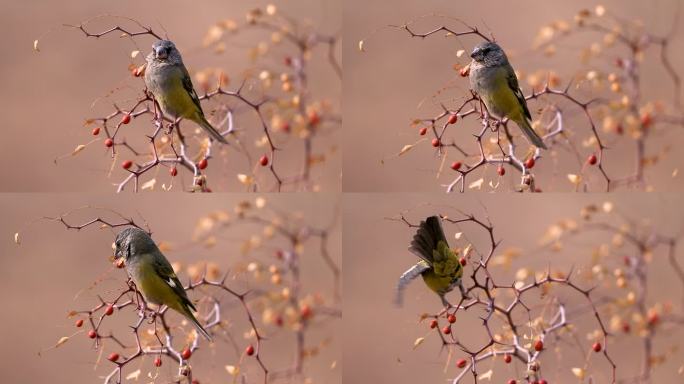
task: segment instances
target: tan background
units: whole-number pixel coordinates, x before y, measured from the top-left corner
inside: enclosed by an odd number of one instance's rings
[[[114,235],[110,230],[86,229],[80,232],[66,230],[58,223],[42,221],[24,230],[27,223],[42,216],[54,216],[87,204],[110,207],[135,218],[145,217],[154,232],[153,239],[170,242],[174,249],[165,254],[173,262],[189,263],[200,260],[214,261],[225,271],[227,267],[243,259],[238,248],[247,237],[262,231],[254,226],[233,226],[219,233],[217,246],[209,250],[190,243],[197,219],[214,211],[225,210],[231,212],[237,202],[255,197],[237,194],[230,196],[144,195],[133,201],[123,196],[68,194],[64,195],[4,194],[0,196],[0,210],[3,218],[0,224],[0,287],[4,309],[0,338],[5,346],[0,353],[3,369],[3,381],[9,383],[100,383],[99,377],[110,372],[111,363],[104,361],[94,370],[98,352],[93,350],[91,341],[82,331],[58,349],[37,353],[78,330],[73,325],[75,320],[65,318],[68,310],[89,308],[97,302],[96,293],[110,298],[124,283],[124,273],[112,267],[108,260]],[[316,383],[340,383],[342,366],[340,341],[341,325],[339,320],[312,326],[308,346],[315,346],[324,340],[331,342],[317,357],[307,360],[305,369]],[[334,222],[339,204],[336,195],[314,195],[267,196],[270,206],[303,214],[307,222],[316,227],[324,227]],[[203,384],[226,382],[231,378],[223,367],[237,361],[227,340],[216,342],[216,348],[202,348],[191,357],[196,376]],[[318,252],[319,243],[313,240],[305,249],[302,265],[304,292],[321,292],[330,300],[332,295],[332,281]],[[263,345],[265,362],[274,370],[291,367],[293,339],[290,333],[274,332],[272,327],[267,327],[268,340]],[[226,310],[224,316],[234,322],[233,336],[243,349],[244,312],[234,308]],[[133,316],[128,310],[109,318],[111,327],[128,340],[127,325],[132,324]],[[329,249],[334,260],[341,265],[341,233],[339,220],[331,232]],[[263,379],[254,360],[247,362],[243,369],[256,383]],[[161,369],[164,375],[154,382],[162,382],[177,371],[177,365],[165,359]],[[254,256],[265,261],[270,260],[279,241],[258,251]],[[143,371],[140,381],[145,382],[146,369],[152,367],[152,360],[147,358],[141,367]],[[13,234],[21,230],[22,243],[18,247],[13,241]],[[92,212],[74,216],[74,221],[93,217]],[[126,374],[138,368],[138,364],[131,364]],[[237,282],[228,282],[235,287],[247,288]],[[93,290],[88,290],[92,283],[100,280]],[[107,347],[103,359],[111,352]],[[187,275],[182,274],[181,279],[186,282]]]
[[[638,1],[596,0],[564,1],[560,0],[484,1],[406,1],[398,2],[350,0],[344,3],[344,38],[345,75],[344,84],[345,120],[344,145],[344,189],[350,191],[443,191],[442,184],[449,184],[457,174],[448,168],[438,180],[435,175],[440,163],[428,139],[401,158],[393,158],[405,144],[411,144],[419,139],[418,128],[410,128],[410,122],[416,117],[433,117],[442,111],[439,105],[431,102],[433,94],[446,86],[452,87],[436,99],[452,106],[460,104],[461,97],[469,92],[468,79],[461,79],[452,66],[457,63],[466,64],[470,59],[467,54],[458,59],[456,53],[460,48],[470,52],[477,39],[466,35],[460,41],[437,34],[426,39],[412,38],[405,32],[386,28],[370,38],[372,31],[390,24],[398,25],[428,14],[437,14],[460,18],[468,23],[489,27],[507,52],[514,68],[528,73],[535,70],[554,68],[565,79],[579,67],[579,50],[599,38],[600,34],[584,33],[558,45],[558,55],[551,60],[531,51],[532,41],[540,28],[555,19],[571,20],[581,8],[593,9],[598,4],[604,4],[609,11],[626,18],[640,18],[656,33],[664,35],[670,28],[677,0]],[[566,173],[576,173],[580,166],[564,150],[557,168],[550,159],[538,162],[536,170],[542,190],[570,191],[573,187],[566,179]],[[666,163],[649,172],[647,181],[661,191],[683,189],[682,178],[671,178],[672,170],[684,166],[684,157],[676,150],[667,157]],[[658,65],[651,61],[646,64],[648,75],[643,78],[646,96],[671,98],[671,83]],[[625,158],[625,149],[633,154],[634,146],[610,145],[614,150],[607,152],[606,167],[614,178],[627,175],[633,163],[633,156]],[[450,129],[457,141],[463,143],[473,141],[471,135],[482,129],[474,118],[460,121]],[[675,148],[682,145],[680,130],[674,128],[669,135],[655,139],[649,146],[649,151],[669,143]],[[414,25],[418,32],[428,31],[443,24],[458,28],[458,23],[436,18],[428,18]],[[594,191],[605,191],[605,183],[594,168],[588,175]],[[511,190],[511,183],[519,183],[519,174],[508,172],[502,190]],[[675,49],[672,56],[675,68],[681,69],[684,64],[684,52]],[[672,46],[681,45],[684,32],[681,22]],[[585,138],[588,134],[588,128],[566,127]],[[495,178],[495,167],[488,167],[485,180]],[[365,38],[365,54],[358,51],[358,41]],[[457,158],[454,152],[445,163],[447,167]],[[585,148],[581,162],[590,154]],[[480,176],[471,175],[469,181],[476,181]],[[528,84],[522,84],[525,92],[529,92]],[[603,63],[600,68],[612,70]],[[471,151],[476,147],[467,144]]]
[[[75,24],[101,14],[113,14],[133,17],[162,33],[165,28],[183,55],[185,64],[191,70],[212,66],[223,68],[233,81],[228,88],[236,89],[247,65],[247,50],[258,42],[269,39],[270,33],[250,33],[234,36],[227,40],[227,54],[216,56],[201,45],[207,29],[218,21],[229,18],[243,22],[246,12],[255,7],[274,3],[284,12],[311,24],[325,33],[335,35],[341,31],[341,4],[338,0],[322,1],[231,1],[211,0],[198,2],[177,0],[169,1],[125,1],[111,2],[74,0],[60,1],[37,0],[33,1],[5,1],[0,8],[0,30],[3,36],[3,59],[0,63],[3,85],[0,91],[0,103],[4,106],[3,137],[0,141],[0,158],[5,165],[0,171],[0,191],[114,191],[112,184],[120,182],[127,175],[120,167],[121,160],[116,161],[113,176],[106,178],[111,161],[100,140],[74,158],[68,158],[55,165],[52,160],[93,139],[90,127],[82,127],[86,118],[103,116],[113,111],[112,102],[117,101],[123,109],[144,88],[138,79],[133,79],[127,69],[130,62],[130,52],[136,48],[127,39],[118,39],[115,35],[97,40],[87,39],[77,30],[60,28],[61,24]],[[341,97],[341,82],[327,64],[327,50],[324,46],[314,57],[310,81],[313,95],[339,101]],[[214,181],[212,187],[215,191],[243,189],[234,176],[238,173],[249,173],[253,164],[247,165],[241,155],[230,155],[219,161],[217,156],[207,171]],[[338,152],[327,165],[314,167],[313,176],[324,191],[338,191],[341,183],[341,157]],[[281,153],[282,167],[297,171],[301,163],[302,146],[300,142],[289,155]],[[340,140],[334,133],[316,141],[320,154]],[[251,118],[244,118],[247,135],[246,142],[256,156],[262,151],[253,149],[254,135],[249,134],[255,126]],[[128,125],[126,135],[129,139],[150,126],[144,120]],[[142,57],[148,53],[153,39],[144,36],[138,42]],[[92,108],[91,103],[118,87],[124,90],[113,99],[100,101]],[[282,69],[282,55],[277,54],[265,64]],[[33,40],[38,38],[41,52],[37,55],[32,49]],[[159,181],[169,182],[165,168]],[[93,28],[103,28],[112,24],[94,23]],[[273,185],[269,177],[267,187]]]
[[[407,249],[414,230],[402,223],[385,220],[402,212],[414,223],[431,214],[440,213],[456,215],[456,208],[484,217],[484,205],[495,227],[497,239],[502,240],[500,251],[508,247],[520,247],[523,256],[507,271],[495,267],[493,274],[503,283],[511,283],[518,268],[527,267],[544,270],[548,264],[555,269],[568,270],[573,266],[582,271],[581,267],[590,260],[592,246],[612,239],[604,234],[591,234],[566,244],[562,253],[539,252],[534,250],[547,227],[563,218],[577,218],[581,207],[588,203],[600,204],[609,199],[615,202],[616,209],[635,220],[649,220],[666,235],[680,235],[684,227],[681,196],[662,195],[657,199],[638,199],[626,194],[585,196],[555,195],[526,196],[506,194],[502,195],[463,196],[458,202],[447,196],[416,194],[349,194],[344,197],[344,236],[343,240],[345,291],[343,335],[345,339],[343,357],[345,362],[344,383],[443,383],[454,377],[457,371],[454,361],[462,356],[457,353],[445,372],[446,350],[441,353],[438,338],[433,333],[428,336],[427,323],[418,324],[420,313],[437,313],[442,308],[439,299],[418,279],[407,288],[404,308],[396,309],[392,302],[398,277],[417,260]],[[670,301],[681,312],[682,287],[660,252],[652,264],[649,306],[656,301]],[[681,383],[677,371],[681,365],[682,331],[676,330],[664,334],[654,343],[655,351],[664,352],[676,347],[680,352],[670,357],[665,365],[658,367],[653,382],[664,383]],[[630,377],[640,365],[641,351],[636,337],[610,339],[611,351],[619,367],[619,378]],[[570,372],[571,367],[582,366],[581,352],[563,342],[563,367],[556,372],[554,352],[543,358],[545,376],[550,383],[568,383],[577,382]],[[460,340],[473,348],[486,336],[478,316],[484,316],[484,311],[470,311],[459,316],[453,331]],[[478,248],[487,244],[483,232],[471,225],[456,226],[450,225],[444,228],[451,245],[464,247],[466,238]],[[494,366],[493,383],[504,383],[516,373],[499,361]],[[588,315],[568,320],[580,323],[578,337],[590,348],[584,336],[596,326]],[[555,290],[570,308],[583,302],[567,291]],[[592,358],[592,370],[608,372],[605,360]],[[416,350],[412,349],[415,339],[425,336],[427,340]],[[605,375],[598,375],[593,382],[602,383],[611,382]],[[455,242],[453,235],[463,230],[463,240]],[[459,295],[456,291],[447,297],[457,301]],[[472,383],[472,376],[468,375],[464,383]],[[482,367],[483,372],[490,368],[486,362]],[[467,265],[465,272],[468,276],[472,270]],[[681,248],[677,259],[683,261]]]

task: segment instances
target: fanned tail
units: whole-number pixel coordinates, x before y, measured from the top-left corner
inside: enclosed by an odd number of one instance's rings
[[[419,276],[425,271],[431,267],[426,262],[419,262],[413,266],[401,275],[398,282],[396,290],[395,305],[401,307],[403,303],[403,293],[406,287],[413,280]]]

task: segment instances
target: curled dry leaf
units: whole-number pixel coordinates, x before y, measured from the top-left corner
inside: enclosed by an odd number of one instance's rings
[[[71,155],[74,156],[80,152],[84,149],[85,149],[86,145],[80,144],[72,151]]]
[[[482,178],[479,179],[469,184],[469,189],[481,189],[482,186],[484,182],[484,179]]]
[[[137,370],[132,372],[126,376],[126,380],[138,380],[139,377],[141,373],[141,369],[139,369]]]
[[[413,349],[415,349],[423,343],[425,339],[424,337],[418,337],[414,342]]]
[[[139,50],[135,50],[131,52],[131,58],[136,58],[140,52]]]
[[[400,156],[404,154],[413,148],[415,146],[412,144],[407,144],[400,150],[399,155]]]
[[[15,244],[19,245],[20,243],[19,231],[18,233],[17,231],[14,235],[14,240]]]
[[[365,52],[364,45],[364,41],[362,40],[360,40],[358,44],[358,48],[360,52]]]
[[[33,50],[37,52],[41,52],[40,51],[38,47],[38,40],[36,40],[38,39],[34,40],[33,45]]]

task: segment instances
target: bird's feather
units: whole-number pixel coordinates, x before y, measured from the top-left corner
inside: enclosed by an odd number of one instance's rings
[[[409,250],[417,256],[431,264],[433,261],[433,251],[437,249],[438,243],[441,241],[447,243],[441,224],[441,220],[439,216],[432,216],[421,222],[419,228],[413,238]]]
[[[425,261],[421,260],[401,275],[398,282],[396,290],[396,297],[395,302],[397,306],[401,306],[403,302],[403,293],[408,284],[423,273],[431,268],[429,264]]]

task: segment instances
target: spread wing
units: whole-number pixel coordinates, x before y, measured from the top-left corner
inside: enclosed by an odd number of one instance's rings
[[[189,299],[186,292],[171,266],[163,255],[159,257],[154,258],[154,269],[162,280],[166,282],[181,299],[183,303],[187,304],[192,310],[197,311],[195,307]]]
[[[439,216],[432,216],[421,222],[419,228],[413,238],[409,250],[416,255],[430,264],[432,264],[433,258],[433,251],[437,249],[438,243],[441,241],[447,243],[441,224],[441,220]]]
[[[527,105],[525,97],[521,90],[519,86],[518,81],[513,68],[509,65],[507,69],[507,81],[509,86],[518,100],[522,106],[525,116],[529,119],[531,119],[531,115]]]
[[[187,70],[184,66],[181,66],[182,76],[182,84],[184,88],[190,96],[197,108],[203,116],[203,112],[199,98],[195,90],[190,76]]]
[[[428,263],[424,261],[420,261],[405,272],[400,276],[397,286],[396,291],[395,305],[401,306],[403,302],[403,293],[408,284],[427,270],[428,270],[432,267]]]

